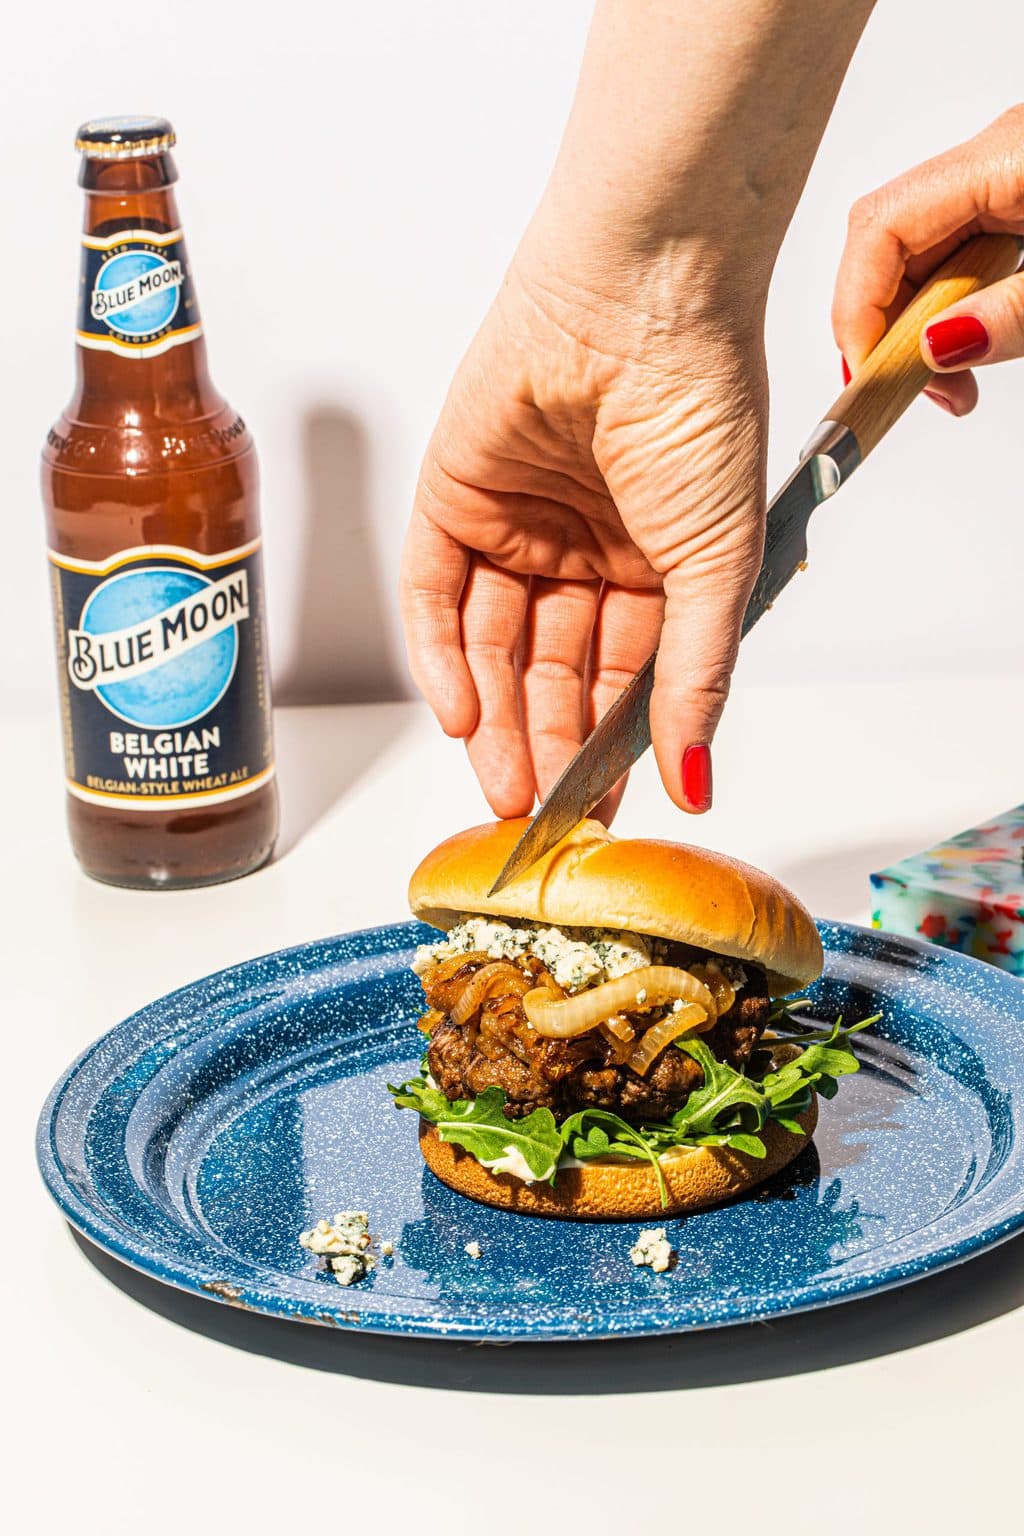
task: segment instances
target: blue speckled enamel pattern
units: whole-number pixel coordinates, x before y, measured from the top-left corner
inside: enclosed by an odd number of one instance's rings
[[[423,1042],[414,1025],[421,993],[407,961],[430,930],[408,923],[306,945],[239,965],[171,994],[122,1023],[82,1055],[55,1086],[38,1123],[38,1155],[45,1182],[71,1222],[101,1247],[154,1278],[216,1300],[300,1320],[372,1331],[507,1341],[641,1335],[762,1319],[899,1284],[967,1258],[1024,1227],[1024,984],[1004,973],[931,945],[841,925],[821,924],[827,972],[813,990],[817,1017],[857,1019],[882,1009],[885,1022],[859,1042],[863,1068],[825,1105],[813,1146],[755,1197],[666,1225],[680,1263],[660,1276],[628,1259],[637,1224],[579,1224],[519,1216],[475,1204],[443,1187],[421,1164],[413,1113],[395,1110],[384,1087],[414,1070]],[[355,1287],[341,1288],[298,1243],[299,1231],[345,1207],[366,1209],[376,1236],[393,1240],[395,1252]],[[483,1252],[475,1261],[464,1250],[475,1239]]]

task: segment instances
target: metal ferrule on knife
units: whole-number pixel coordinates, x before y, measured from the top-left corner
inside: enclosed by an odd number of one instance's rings
[[[813,455],[819,492],[818,500],[822,501],[835,492],[849,477],[861,462],[860,447],[852,431],[840,422],[825,419],[817,427],[802,450],[800,456],[801,463]]]

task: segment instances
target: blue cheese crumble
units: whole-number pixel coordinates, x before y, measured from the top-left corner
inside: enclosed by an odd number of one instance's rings
[[[433,964],[459,954],[481,951],[493,960],[506,959],[513,962],[529,954],[541,960],[559,985],[571,994],[659,962],[665,953],[664,941],[625,931],[594,929],[567,929],[530,923],[515,925],[499,920],[469,915],[462,917],[442,941],[417,947],[412,969],[421,977]]]
[[[660,1273],[668,1271],[675,1251],[667,1240],[666,1229],[662,1227],[657,1229],[645,1229],[640,1232],[636,1242],[630,1249],[630,1258],[637,1267],[648,1266],[655,1272]]]
[[[301,1233],[299,1239],[300,1245],[315,1255],[326,1259],[329,1267],[340,1285],[348,1286],[364,1278],[377,1262],[368,1251],[370,1242],[368,1213],[359,1211],[344,1211],[334,1215],[330,1222],[322,1218],[310,1229]]]

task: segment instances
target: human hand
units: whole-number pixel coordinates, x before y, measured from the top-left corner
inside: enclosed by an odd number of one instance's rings
[[[400,595],[413,676],[448,734],[466,739],[470,759],[496,815],[523,815],[545,794],[592,727],[661,639],[650,719],[659,768],[668,793],[684,810],[703,811],[710,805],[710,742],[728,691],[744,610],[759,566],[763,534],[766,391],[759,301],[736,294],[709,296],[676,265],[671,282],[638,264],[598,293],[573,281],[560,260],[557,277],[530,251],[521,252],[455,379],[425,459],[404,554]]]
[[[832,304],[835,340],[853,374],[925,280],[966,238],[982,231],[1024,234],[1024,105],[1009,110],[973,139],[913,169],[854,204]],[[958,417],[969,413],[977,403],[978,387],[970,366],[1024,356],[1024,275],[1017,273],[957,303],[930,320],[921,335],[921,355],[937,376],[924,393]]]
[[[547,791],[590,728],[659,644],[650,723],[661,775],[672,800],[688,811],[707,810],[712,796],[709,745],[726,697],[746,603],[759,566],[763,536],[766,387],[762,335],[767,288],[778,249],[872,0],[824,8],[815,0],[668,0],[597,0],[573,109],[546,192],[501,290],[453,383],[424,462],[403,560],[401,599],[412,673],[448,734],[463,737],[490,804],[501,817],[523,814]]]

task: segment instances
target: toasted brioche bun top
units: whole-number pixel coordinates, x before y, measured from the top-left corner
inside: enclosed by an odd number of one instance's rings
[[[583,820],[535,865],[493,896],[487,893],[529,820],[515,819],[474,827],[448,838],[422,860],[410,881],[409,904],[415,917],[446,931],[468,913],[561,926],[626,930],[680,942],[763,967],[771,993],[781,996],[811,984],[822,973],[822,944],[810,914],[796,897],[770,875],[728,857],[691,846],[652,839],[617,839],[599,821]]]

